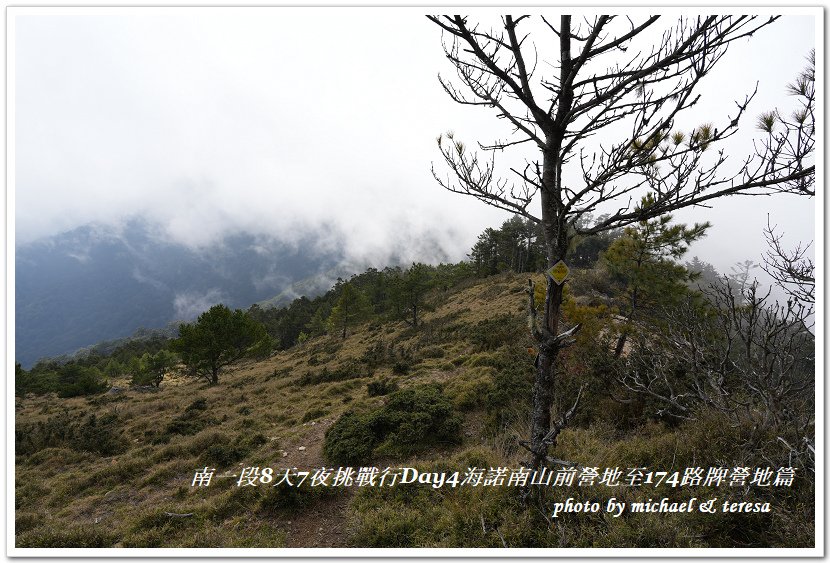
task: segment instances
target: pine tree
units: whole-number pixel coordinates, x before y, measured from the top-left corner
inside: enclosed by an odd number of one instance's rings
[[[425,306],[426,293],[433,287],[435,282],[434,269],[423,263],[413,263],[410,268],[396,276],[392,281],[390,294],[393,309],[398,317],[414,327],[418,325],[419,315]]]
[[[161,350],[155,354],[145,353],[140,357],[138,371],[133,373],[132,382],[135,385],[151,385],[155,387],[159,387],[164,377],[176,364],[178,360],[174,354],[166,350]]]
[[[687,292],[687,283],[697,276],[677,262],[685,253],[691,243],[703,237],[709,227],[709,223],[696,224],[690,228],[683,224],[672,224],[672,215],[665,215],[626,228],[623,236],[612,243],[604,256],[610,273],[624,284],[622,312],[624,323],[614,351],[615,358],[620,356],[637,315],[661,305],[666,305]],[[652,204],[652,199],[646,196],[640,205],[646,206]]]
[[[171,349],[180,354],[182,361],[190,370],[193,375],[203,378],[211,385],[218,384],[220,370],[225,367],[254,352],[256,348],[269,338],[264,327],[245,312],[240,310],[232,311],[223,304],[217,304],[198,317],[195,324],[182,324],[179,329],[179,336],[171,345]]]
[[[327,322],[332,331],[337,331],[341,333],[341,338],[345,339],[347,335],[347,328],[364,320],[371,314],[371,304],[364,293],[349,282],[342,283],[340,296],[332,310]]]
[[[311,319],[307,324],[305,328],[308,335],[308,337],[315,337],[323,335],[327,332],[328,328],[327,323],[327,317],[322,306],[317,308],[317,309]]]

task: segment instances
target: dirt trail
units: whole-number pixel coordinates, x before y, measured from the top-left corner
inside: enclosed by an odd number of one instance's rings
[[[286,547],[345,547],[348,535],[348,506],[353,494],[350,489],[346,488],[344,493],[324,500],[294,518],[289,525],[286,541]]]
[[[322,500],[310,508],[290,517],[284,524],[287,532],[286,547],[345,547],[347,539],[348,506],[353,494],[350,488],[343,488],[343,493]],[[284,449],[288,455],[280,459],[281,467],[296,467],[302,470],[314,470],[326,465],[322,451],[325,432],[333,423],[334,419],[321,419],[312,424],[307,422],[306,430],[288,443]],[[306,448],[301,452],[300,447]]]

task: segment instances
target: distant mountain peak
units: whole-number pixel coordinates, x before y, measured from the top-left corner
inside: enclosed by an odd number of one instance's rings
[[[140,327],[162,327],[173,320],[189,320],[219,301],[239,309],[283,292],[297,281],[312,278],[334,268],[340,259],[340,252],[322,252],[313,233],[288,244],[266,236],[234,232],[209,247],[194,249],[164,238],[158,225],[139,219],[132,219],[121,225],[91,223],[57,235],[22,245],[16,249],[16,300],[15,353],[17,361],[29,366],[40,357],[61,355],[101,341],[127,337]]]

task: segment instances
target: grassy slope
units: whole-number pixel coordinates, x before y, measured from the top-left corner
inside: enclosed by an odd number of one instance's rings
[[[767,545],[806,546],[812,542],[810,507],[794,500],[773,514],[718,517],[641,515],[612,521],[608,517],[572,515],[551,523],[539,510],[523,508],[508,489],[436,491],[405,486],[389,491],[372,490],[290,494],[279,488],[236,488],[236,479],[225,477],[243,465],[311,469],[328,464],[321,453],[325,431],[344,411],[382,405],[385,397],[368,397],[367,383],[384,378],[395,379],[402,388],[426,382],[443,382],[446,393],[465,417],[462,445],[435,448],[410,459],[379,459],[374,465],[410,465],[462,470],[469,465],[517,467],[524,456],[513,437],[528,434],[521,411],[508,416],[505,431],[492,432],[483,395],[494,386],[495,360],[512,350],[514,361],[524,362],[527,344],[522,327],[526,277],[506,274],[454,289],[438,298],[435,310],[424,314],[422,327],[416,332],[400,321],[361,326],[345,339],[321,337],[262,361],[243,363],[222,374],[218,387],[171,376],[156,394],[129,389],[126,381],[112,382],[125,390],[93,398],[30,397],[15,400],[17,426],[47,420],[66,410],[75,421],[90,413],[117,413],[128,448],[110,457],[61,446],[16,459],[16,529],[18,546],[219,547],[388,546],[651,546],[688,547],[757,545],[760,530],[777,530]],[[626,416],[625,411],[599,401],[561,436],[556,455],[589,466],[650,466],[665,469],[735,460],[729,448],[732,437],[719,421],[704,419],[682,432],[649,422],[627,432],[615,427],[614,418]],[[412,364],[406,374],[393,374],[395,352],[364,378],[301,386],[301,377],[345,369],[381,342]],[[503,334],[490,334],[510,342],[473,341],[467,336],[477,323],[505,315],[516,325]],[[630,488],[610,494],[598,489],[575,490],[566,494],[581,498],[616,496],[630,500],[647,494]],[[195,469],[207,465],[219,468],[209,488],[190,487]],[[201,398],[207,408],[186,410]],[[561,381],[564,389],[575,387],[566,377]],[[720,442],[713,434],[713,428],[724,434]],[[193,514],[180,518],[165,513]]]

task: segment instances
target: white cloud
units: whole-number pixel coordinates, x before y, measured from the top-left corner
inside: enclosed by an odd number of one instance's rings
[[[438,158],[434,137],[450,129],[469,142],[505,137],[510,131],[489,109],[458,107],[437,84],[436,74],[453,75],[441,49],[439,31],[413,10],[248,9],[238,10],[131,11],[121,15],[19,16],[15,17],[16,171],[16,228],[18,244],[93,221],[115,224],[138,215],[161,225],[165,238],[202,248],[230,232],[248,231],[295,242],[311,230],[328,232],[331,247],[345,249],[344,260],[380,263],[394,253],[406,261],[422,258],[423,251],[460,260],[483,228],[500,223],[508,214],[442,190],[430,175],[430,163]],[[809,19],[790,18],[754,39],[749,47],[735,46],[703,93],[706,113],[729,114],[737,97],[761,79],[757,112],[783,102],[783,87],[800,69],[804,54],[815,43]],[[718,240],[740,240],[732,234],[753,231],[740,242],[759,250],[761,234],[736,215],[714,218]],[[803,204],[777,204],[775,220],[796,238],[811,239]],[[700,210],[690,220],[705,220],[709,210]],[[752,217],[766,215],[760,207]]]
[[[196,317],[214,305],[223,302],[223,295],[220,289],[216,288],[212,288],[204,292],[184,292],[176,294],[173,302],[175,313],[175,319],[180,320],[190,320]]]

